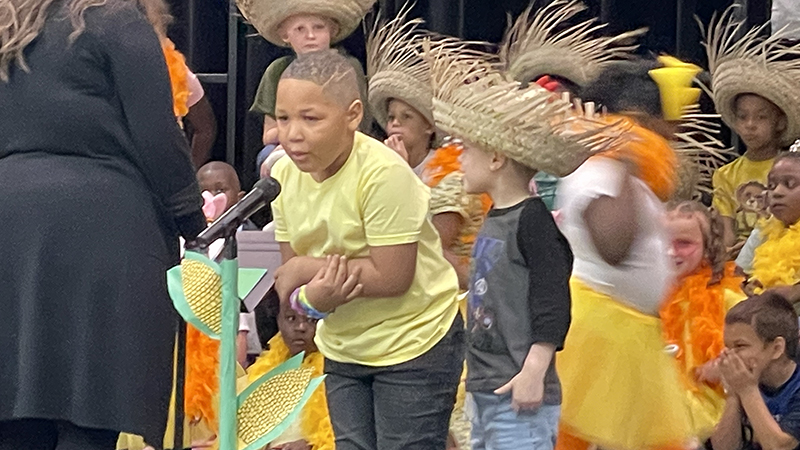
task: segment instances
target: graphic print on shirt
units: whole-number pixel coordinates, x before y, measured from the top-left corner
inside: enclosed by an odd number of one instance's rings
[[[505,246],[504,241],[484,236],[478,236],[473,247],[473,273],[469,292],[468,309],[469,313],[468,322],[470,338],[475,346],[488,351],[492,350],[492,339],[490,331],[494,325],[495,317],[491,305],[484,304],[484,297],[488,289],[487,277],[503,253]]]
[[[735,213],[736,228],[735,232],[739,240],[746,239],[755,227],[758,220],[769,217],[766,205],[766,198],[767,188],[759,182],[754,180],[742,184],[737,187],[735,194],[735,203],[738,205]]]

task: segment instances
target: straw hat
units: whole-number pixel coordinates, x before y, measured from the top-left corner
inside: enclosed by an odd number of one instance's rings
[[[768,99],[786,114],[787,126],[780,139],[781,146],[790,146],[800,135],[800,44],[788,46],[780,42],[782,36],[778,33],[763,39],[763,26],[751,29],[738,40],[734,39],[742,30],[744,24],[733,19],[734,8],[728,8],[715,24],[713,19],[705,42],[712,79],[713,95],[717,110],[728,125],[733,126],[735,119],[735,100],[740,94],[752,93]]]
[[[421,55],[421,44],[423,37],[432,35],[419,27],[424,23],[421,19],[406,21],[409,8],[403,8],[397,17],[384,24],[377,21],[367,39],[367,74],[369,82],[369,105],[381,128],[386,128],[389,100],[396,98],[406,102],[426,118],[430,124],[434,124],[432,109],[432,93],[428,67]]]
[[[610,37],[596,37],[597,32],[607,25],[597,23],[596,19],[587,20],[560,30],[559,26],[587,8],[580,0],[556,0],[541,9],[534,16],[533,11],[534,3],[527,8],[507,31],[502,43],[499,55],[505,71],[510,78],[525,83],[545,74],[558,76],[566,79],[580,86],[584,86],[596,78],[608,62],[624,59],[638,46],[632,42],[647,30],[641,29]]]
[[[699,105],[694,105],[684,109],[684,114],[679,122],[675,138],[671,143],[679,162],[678,171],[678,187],[674,196],[673,200],[700,200],[704,194],[712,195],[712,176],[715,170],[727,163],[736,153],[734,149],[725,146],[718,137],[720,132],[719,114],[701,114]]]
[[[371,9],[376,0],[237,0],[237,4],[244,18],[250,22],[265,39],[278,46],[288,46],[281,37],[280,26],[286,19],[299,14],[312,14],[328,18],[334,21],[338,27],[336,34],[331,36],[331,44],[335,44],[350,35],[358,26],[365,14]]]
[[[432,47],[425,41],[425,57],[430,66],[433,91],[433,114],[437,127],[454,136],[465,139],[488,151],[497,151],[522,164],[558,176],[565,176],[572,172],[591,156],[621,142],[624,129],[618,124],[599,119],[594,119],[572,109],[572,102],[554,97],[552,93],[534,84],[524,88],[519,82],[507,80],[492,60],[473,53],[456,52],[452,48]]]

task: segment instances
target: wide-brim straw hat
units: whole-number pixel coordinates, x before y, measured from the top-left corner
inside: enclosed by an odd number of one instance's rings
[[[337,25],[336,33],[331,36],[331,44],[337,43],[349,36],[356,29],[367,12],[371,9],[376,0],[237,0],[237,4],[244,18],[254,26],[261,36],[277,46],[287,47],[281,36],[280,27],[286,19],[296,15],[305,14],[317,15],[333,20]]]
[[[762,38],[763,27],[753,28],[737,40],[735,37],[745,24],[733,20],[733,8],[729,8],[716,23],[712,21],[705,44],[709,60],[709,66],[712,76],[712,89],[717,111],[728,125],[733,127],[736,119],[736,99],[743,94],[754,94],[769,100],[782,110],[786,117],[786,128],[780,137],[780,146],[790,146],[800,135],[800,44],[786,45],[781,42],[781,36],[779,32],[767,38]]]
[[[647,30],[641,29],[610,37],[598,35],[605,25],[597,23],[596,19],[585,20],[573,25],[564,27],[564,23],[588,8],[579,0],[555,0],[533,13],[535,2],[524,11],[506,32],[499,53],[503,69],[509,78],[525,83],[532,81],[543,75],[553,75],[570,81],[579,86],[584,86],[595,80],[609,62],[628,58],[637,47],[634,41]]]
[[[395,18],[386,23],[376,22],[367,38],[367,69],[369,96],[369,105],[374,116],[382,128],[386,128],[389,103],[391,99],[398,99],[408,104],[418,112],[433,126],[432,99],[433,94],[431,89],[429,69],[422,57],[421,46],[423,39],[433,35],[420,28],[423,23],[421,19],[405,20],[410,8],[403,8]]]
[[[594,119],[574,110],[572,103],[564,99],[554,97],[552,93],[534,84],[524,88],[519,82],[508,80],[490,60],[470,54],[433,49],[426,49],[426,60],[430,63],[433,92],[433,115],[438,127],[452,136],[466,140],[486,151],[496,151],[526,166],[557,176],[566,176],[575,170],[591,156],[621,143],[625,132],[616,124]]]

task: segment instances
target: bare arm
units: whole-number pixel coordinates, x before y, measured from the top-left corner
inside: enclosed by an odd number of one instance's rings
[[[639,229],[636,197],[633,187],[633,181],[630,175],[626,173],[618,197],[602,196],[592,200],[584,212],[583,216],[596,249],[605,262],[613,266],[617,266],[627,258]]]
[[[742,422],[741,404],[737,396],[733,395],[728,397],[720,422],[716,426],[712,435],[711,440],[714,450],[737,450],[741,449],[743,444],[742,439],[741,420]]]
[[[185,119],[192,132],[191,149],[192,161],[195,168],[199,168],[209,160],[211,156],[211,150],[216,139],[217,133],[217,122],[211,106],[207,98],[203,96],[200,101],[191,107]]]
[[[532,345],[526,358],[521,371],[505,385],[493,392],[497,395],[501,395],[511,392],[512,396],[512,407],[515,411],[534,410],[540,407],[543,401],[544,391],[544,379],[548,368],[555,352],[555,348],[552,344],[540,342]]]
[[[362,297],[393,297],[402,295],[410,288],[415,275],[417,251],[417,243],[376,247],[370,247],[369,257],[357,258],[348,261],[348,269],[351,274],[359,270],[359,283],[363,286]],[[276,283],[279,296],[283,299],[287,298],[292,291],[298,287],[309,282],[326,264],[326,259],[302,256],[296,256],[288,243],[280,243],[282,257],[284,264],[276,273]],[[280,284],[277,278],[283,278]]]
[[[458,238],[464,223],[464,219],[460,214],[452,212],[435,214],[432,219],[432,223],[439,233],[442,243],[444,257],[454,268],[458,277],[459,287],[463,290],[467,289],[469,277],[469,264],[450,250],[455,244]]]
[[[783,431],[772,415],[769,411],[757,386],[753,386],[740,394],[741,402],[743,408],[753,428],[754,440],[758,442],[763,449],[778,450],[793,450],[798,446],[798,442],[794,437]]]

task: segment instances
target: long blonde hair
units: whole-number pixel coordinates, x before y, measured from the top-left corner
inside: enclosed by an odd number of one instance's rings
[[[10,65],[16,64],[25,71],[30,70],[24,59],[24,49],[39,36],[49,15],[53,13],[51,6],[55,0],[1,0],[0,5],[0,80],[8,82],[10,71]],[[172,20],[169,9],[164,0],[69,0],[67,16],[72,24],[74,30],[69,37],[70,41],[74,41],[86,28],[84,13],[89,8],[103,5],[108,2],[119,3],[131,2],[136,4],[154,27],[160,38],[166,38],[166,28]]]

